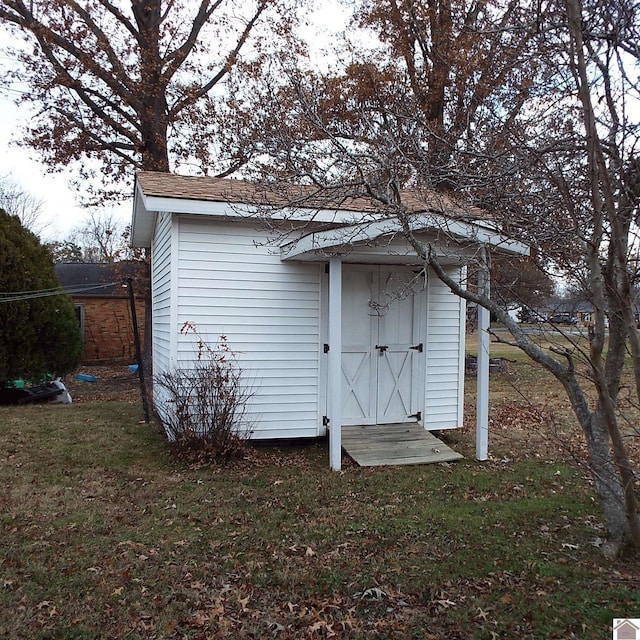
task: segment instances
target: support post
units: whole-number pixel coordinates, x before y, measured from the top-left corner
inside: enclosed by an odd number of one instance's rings
[[[139,333],[132,278],[128,277],[127,282],[134,339],[137,367],[144,417],[147,424],[150,422],[149,407],[146,385],[144,377],[144,373]]]
[[[341,363],[342,341],[341,329],[342,319],[342,262],[340,257],[332,257],[329,261],[329,329],[328,376],[328,405],[329,427],[329,454],[330,468],[335,471],[341,471],[341,434],[342,376]]]
[[[477,369],[477,402],[476,441],[476,458],[480,461],[488,460],[488,425],[489,403],[490,343],[489,329],[490,325],[490,315],[488,309],[478,305],[478,346]],[[478,294],[488,298],[490,294],[490,276],[486,249],[483,245],[480,249],[480,268],[478,276]]]

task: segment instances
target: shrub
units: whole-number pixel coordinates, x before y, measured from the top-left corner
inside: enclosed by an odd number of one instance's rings
[[[52,257],[36,236],[22,226],[19,219],[0,209],[0,293],[0,379],[0,383],[17,378],[30,378],[36,380],[47,374],[62,375],[71,371],[77,366],[82,348],[82,340],[72,301],[60,288],[54,269]]]
[[[186,322],[180,333],[194,333],[197,337],[197,358],[187,367],[176,367],[155,377],[154,381],[163,391],[165,405],[160,417],[164,428],[176,454],[191,461],[206,462],[218,459],[228,459],[243,456],[246,440],[251,436],[251,429],[246,417],[246,405],[251,396],[251,390],[242,383],[242,370],[233,351],[229,347],[225,336],[221,336],[217,344],[212,347],[197,332],[193,325]]]

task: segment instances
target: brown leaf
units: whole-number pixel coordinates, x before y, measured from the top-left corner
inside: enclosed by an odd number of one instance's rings
[[[250,600],[250,596],[246,596],[245,598],[238,598],[238,602],[241,606],[243,612],[248,610],[247,605],[248,604]]]

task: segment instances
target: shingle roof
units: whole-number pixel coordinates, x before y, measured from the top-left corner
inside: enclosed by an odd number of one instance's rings
[[[55,271],[62,288],[75,297],[120,297],[128,295],[126,289],[123,288],[122,281],[128,277],[134,277],[136,270],[141,266],[131,262],[119,262],[115,263],[61,263],[55,265]]]
[[[338,188],[321,192],[311,186],[277,185],[264,186],[257,183],[241,180],[200,176],[188,176],[166,173],[141,171],[136,174],[137,182],[146,196],[269,206],[288,206],[293,204],[302,208],[342,209],[347,211],[370,212],[381,212],[381,205],[373,199],[364,195],[354,198],[350,188]],[[415,191],[403,190],[401,194],[401,200],[410,212],[436,211],[457,218],[463,217],[476,219],[489,218],[488,213],[476,207],[459,202],[449,195],[433,191]]]

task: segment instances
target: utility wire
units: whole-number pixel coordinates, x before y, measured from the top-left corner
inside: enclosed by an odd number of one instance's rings
[[[40,298],[67,294],[68,295],[77,294],[123,284],[122,280],[114,282],[71,286],[66,289],[59,288],[43,290],[16,292],[0,292],[0,303],[4,303],[29,300]]]

